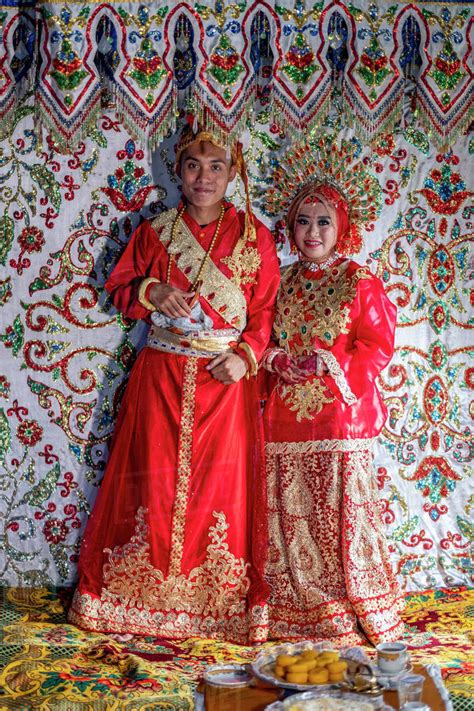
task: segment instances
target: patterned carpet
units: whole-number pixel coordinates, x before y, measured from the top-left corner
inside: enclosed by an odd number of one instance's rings
[[[119,643],[107,636],[84,632],[66,623],[66,612],[71,596],[71,590],[35,588],[2,590],[0,617],[3,635],[0,647],[0,709],[81,711],[87,709],[108,710],[121,709],[192,709],[196,683],[205,667],[218,661],[251,661],[257,650],[208,640],[191,639],[175,645],[153,637],[134,637],[126,642]],[[406,639],[415,661],[439,664],[455,711],[474,710],[474,666],[472,654],[474,607],[474,590],[460,588],[429,591],[408,595],[405,617],[407,625]]]

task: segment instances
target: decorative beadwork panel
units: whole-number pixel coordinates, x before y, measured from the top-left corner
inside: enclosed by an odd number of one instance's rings
[[[9,133],[12,117],[28,89],[35,93],[36,121],[51,130],[58,148],[64,152],[77,145],[95,124],[104,106],[111,106],[134,137],[152,148],[175,126],[176,110],[190,104],[203,122],[224,134],[237,135],[255,112],[262,93],[271,97],[274,119],[299,139],[309,130],[320,127],[330,107],[336,105],[340,114],[365,141],[374,141],[395,125],[423,127],[440,148],[455,140],[473,118],[472,52],[474,25],[469,3],[345,2],[338,0],[262,0],[209,0],[203,3],[129,0],[66,2],[40,0],[36,3],[11,0],[0,4],[0,132]]]
[[[144,339],[144,325],[124,320],[111,305],[102,285],[139,221],[175,204],[179,186],[172,172],[174,136],[158,141],[175,120],[150,122],[163,97],[171,104],[188,93],[202,109],[220,112],[246,92],[247,98],[235,115],[238,124],[253,101],[244,143],[257,214],[272,228],[283,258],[288,252],[281,220],[273,221],[258,209],[270,169],[294,138],[296,122],[317,116],[318,132],[352,140],[370,163],[383,193],[383,211],[358,258],[380,276],[398,309],[396,355],[379,382],[390,413],[376,451],[377,475],[394,567],[409,590],[468,583],[474,499],[470,482],[472,455],[473,380],[472,355],[472,187],[469,183],[474,143],[464,134],[444,148],[416,122],[373,136],[371,149],[356,127],[348,126],[341,104],[360,101],[351,111],[363,124],[363,106],[376,102],[387,87],[401,87],[385,27],[397,28],[400,37],[420,37],[403,56],[422,75],[428,40],[451,68],[460,74],[456,92],[461,92],[467,67],[462,51],[468,17],[451,23],[451,45],[447,48],[441,25],[466,9],[466,4],[405,3],[377,5],[378,11],[358,19],[348,4],[305,5],[303,21],[296,3],[259,3],[258,13],[249,3],[191,5],[184,3],[143,5],[99,2],[80,4],[41,3],[41,13],[52,13],[36,43],[31,8],[1,7],[3,35],[0,92],[10,128],[0,147],[0,580],[6,584],[62,584],[74,581],[80,537],[104,470],[110,437],[128,372]],[[379,82],[372,80],[373,100],[347,85],[349,70],[360,89],[372,70],[369,58],[378,58]],[[153,154],[136,137],[136,127],[143,118],[143,133],[153,132],[158,145]],[[305,110],[279,125],[275,118],[292,112],[293,95]],[[233,81],[213,94],[210,76],[231,77]],[[34,61],[43,77],[35,89],[28,84]],[[432,91],[442,74],[449,94],[447,75],[429,66]],[[109,76],[108,99],[114,104],[103,110],[103,75]],[[356,62],[348,50],[349,38],[367,60]],[[53,117],[39,131],[38,116],[46,107]],[[334,100],[334,66],[338,66],[339,98]],[[333,43],[329,54],[320,48],[326,33]],[[243,205],[241,185],[234,186],[234,200]],[[435,13],[433,22],[421,23],[421,12]],[[255,39],[243,47],[241,27]],[[69,141],[69,155],[57,142]],[[215,59],[204,65],[202,52]],[[413,100],[402,89],[402,103]],[[126,116],[139,116],[132,127]],[[248,79],[258,71],[258,82]]]

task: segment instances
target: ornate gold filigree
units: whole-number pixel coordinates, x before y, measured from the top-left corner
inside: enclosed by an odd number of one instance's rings
[[[221,262],[227,266],[232,272],[232,276],[231,281],[238,286],[252,282],[261,264],[261,258],[257,248],[249,244],[244,238],[238,240],[231,256],[221,259]]]
[[[135,533],[126,545],[104,550],[109,559],[104,565],[104,586],[101,599],[115,605],[161,611],[180,611],[195,615],[209,615],[218,616],[245,612],[245,599],[249,586],[249,580],[246,574],[248,563],[232,554],[226,541],[228,525],[223,512],[213,512],[217,524],[209,529],[210,543],[207,548],[207,555],[203,563],[190,571],[187,575],[183,573],[165,575],[163,571],[154,567],[150,559],[148,526],[145,520],[147,510],[141,506],[137,512]]]
[[[182,219],[178,223],[175,229],[175,237],[171,244],[172,228],[177,216],[177,209],[171,209],[160,214],[152,223],[153,228],[169,253],[175,257],[175,264],[191,283],[195,281],[201,264],[205,256],[205,251]],[[207,263],[205,275],[200,294],[227,323],[241,331],[245,328],[247,317],[247,305],[245,297],[236,284],[235,284],[223,274],[211,259]]]
[[[308,380],[302,383],[292,384],[279,383],[278,390],[280,396],[291,411],[296,412],[296,418],[299,423],[304,419],[311,419],[320,412],[325,405],[334,401],[334,395],[329,391],[324,383],[319,378],[315,377]]]
[[[274,327],[274,331],[280,346],[284,347],[295,356],[312,352],[316,337],[328,346],[332,346],[338,335],[349,332],[350,308],[349,304],[355,299],[358,281],[363,278],[370,278],[371,274],[367,268],[359,268],[348,278],[346,273],[350,262],[346,260],[332,269],[321,279],[306,278],[304,265],[297,263],[287,268],[283,275],[278,298]],[[305,320],[301,319],[304,312]]]

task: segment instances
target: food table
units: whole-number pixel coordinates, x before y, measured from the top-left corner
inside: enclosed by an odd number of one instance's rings
[[[271,685],[254,678],[251,686],[236,688],[226,688],[202,684],[199,689],[204,695],[204,711],[262,711],[270,704],[285,697],[285,690]],[[423,665],[415,664],[412,673],[421,674],[425,677],[422,700],[430,707],[431,711],[447,711],[450,707],[446,691],[442,685],[442,679],[435,669],[429,669]],[[383,692],[383,699],[386,704],[397,710],[399,709],[397,690],[388,689]],[[361,699],[368,698],[361,694]]]

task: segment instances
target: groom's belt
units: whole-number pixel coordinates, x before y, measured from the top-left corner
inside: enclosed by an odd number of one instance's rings
[[[198,357],[211,357],[230,350],[232,346],[236,344],[240,338],[240,332],[235,329],[210,330],[204,331],[199,330],[184,332],[177,329],[170,330],[152,325],[148,335],[147,346],[166,352],[182,355]]]

